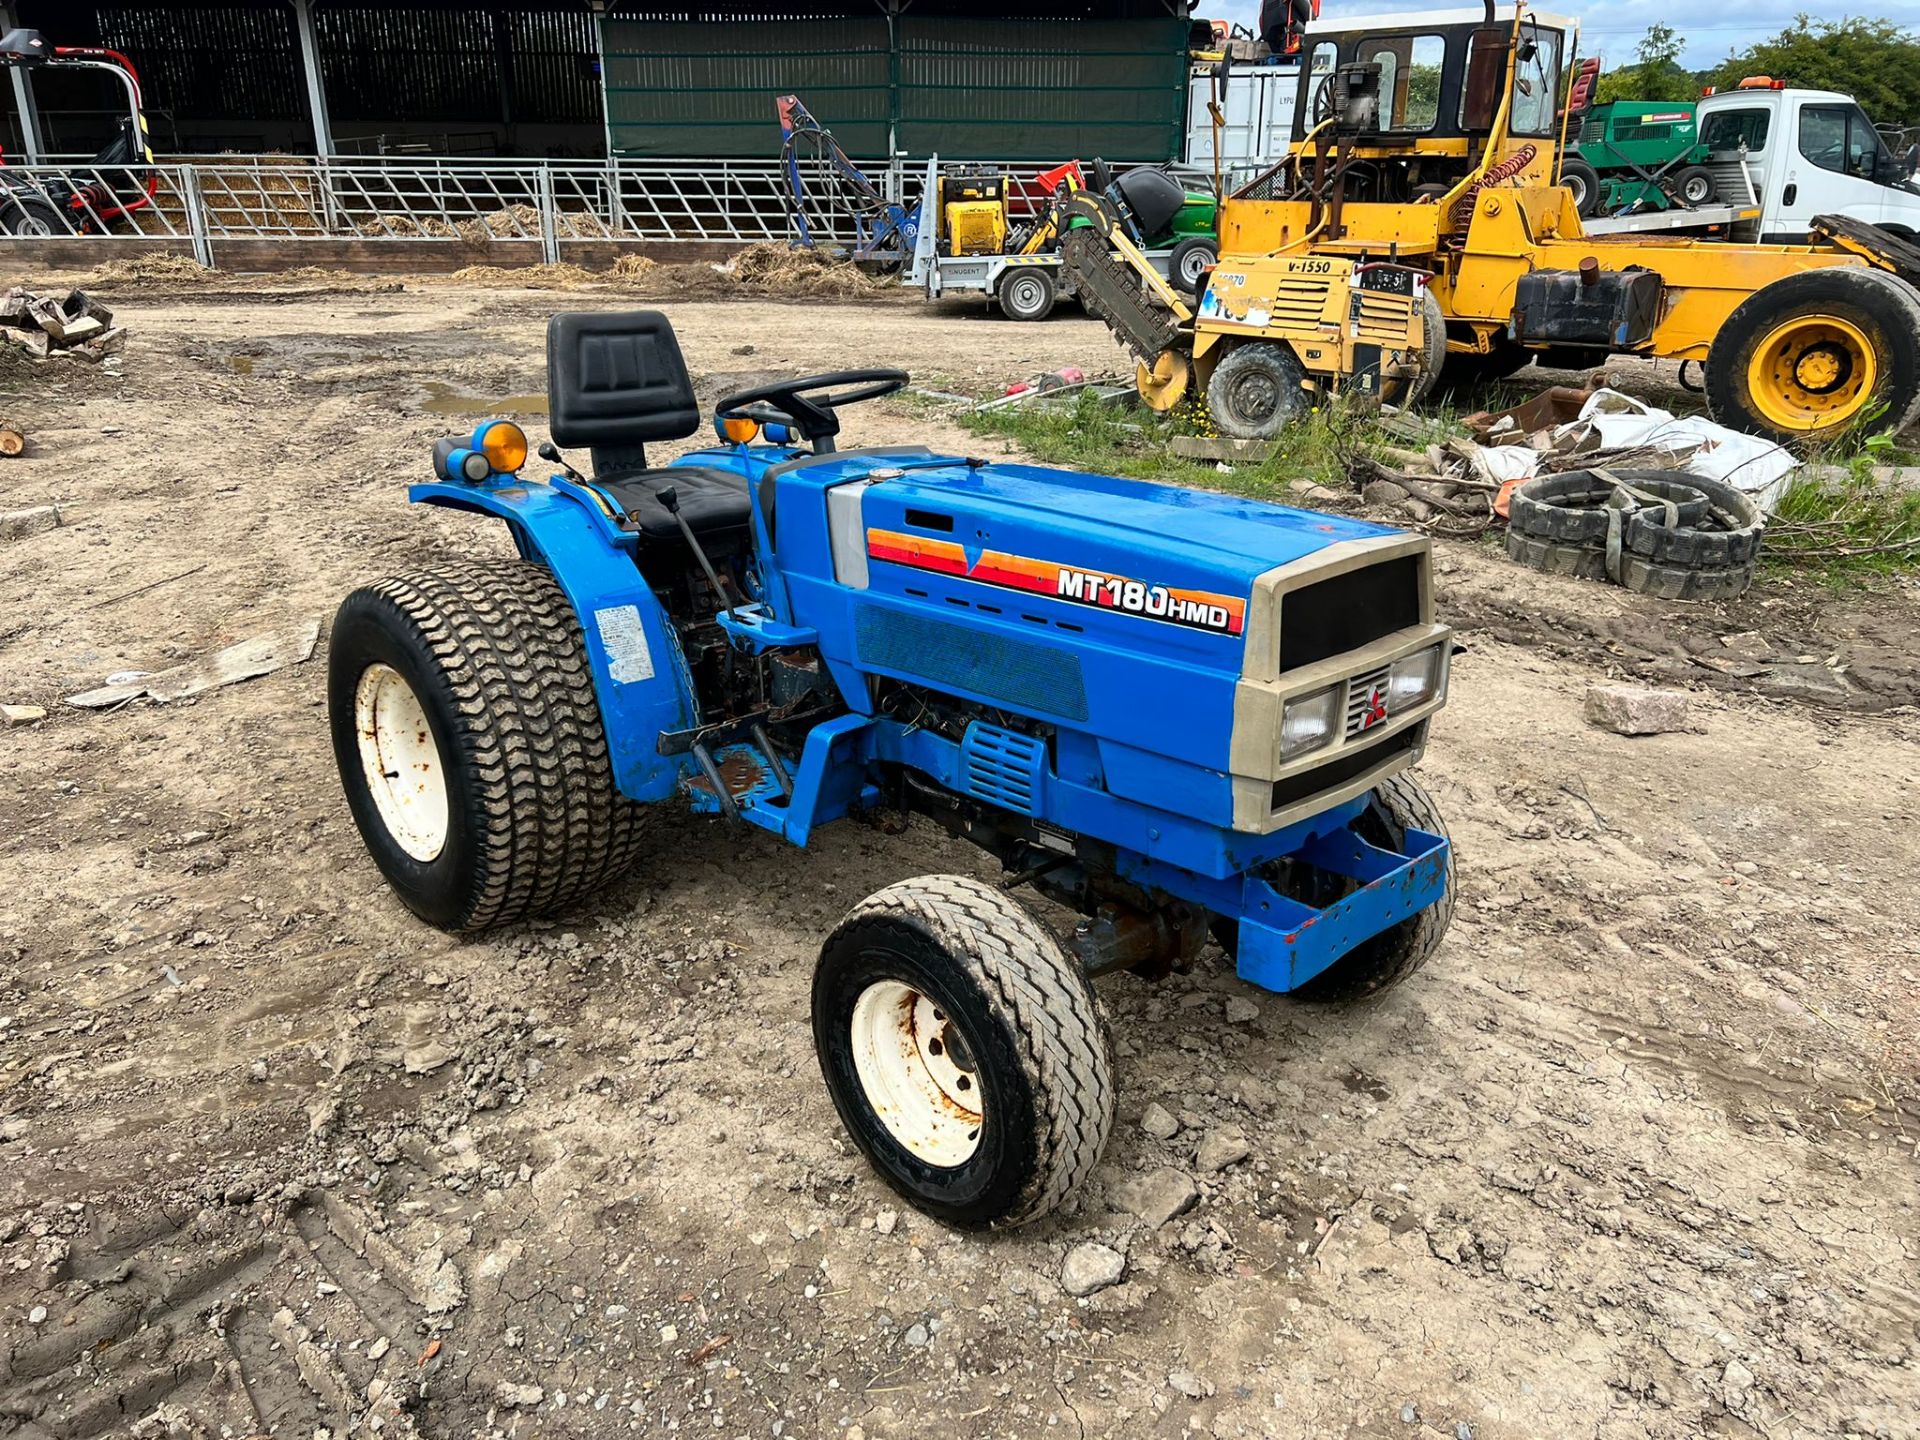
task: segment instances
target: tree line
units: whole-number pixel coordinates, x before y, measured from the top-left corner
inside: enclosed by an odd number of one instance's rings
[[[1690,71],[1678,62],[1685,43],[1671,26],[1655,22],[1636,46],[1634,62],[1604,72],[1598,80],[1595,101],[1635,100],[1673,102],[1695,100],[1706,86],[1729,88],[1748,76],[1765,75],[1796,88],[1824,89],[1852,95],[1876,124],[1905,126],[1920,124],[1920,36],[1890,20],[1855,17],[1821,22],[1801,13],[1784,31],[1706,70]]]

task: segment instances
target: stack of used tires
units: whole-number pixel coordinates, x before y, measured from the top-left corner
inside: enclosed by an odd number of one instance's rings
[[[1517,488],[1511,498],[1507,550],[1511,559],[1546,572],[1613,581],[1639,593],[1677,600],[1728,599],[1742,594],[1750,584],[1764,529],[1764,516],[1750,497],[1730,485],[1685,472],[1598,468],[1538,477]]]

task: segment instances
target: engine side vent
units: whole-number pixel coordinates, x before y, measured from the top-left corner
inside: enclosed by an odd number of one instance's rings
[[[1002,636],[976,625],[962,625],[872,604],[862,604],[856,616],[855,636],[858,659],[866,664],[943,689],[987,696],[1015,707],[1076,721],[1087,720],[1088,706],[1080,660],[1072,651]]]
[[[969,724],[961,744],[962,784],[967,794],[1025,815],[1033,815],[1045,762],[1045,742],[1039,739],[978,722]]]

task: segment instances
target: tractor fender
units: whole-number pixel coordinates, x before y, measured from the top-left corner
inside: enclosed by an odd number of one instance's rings
[[[492,516],[507,523],[521,556],[549,570],[571,603],[583,633],[617,787],[628,798],[645,803],[674,795],[685,758],[659,754],[660,735],[690,729],[697,723],[692,682],[679,642],[656,596],[640,574],[633,555],[634,537],[620,530],[593,492],[559,478],[545,484],[504,476],[478,485],[442,482],[416,484],[409,489],[410,501]]]

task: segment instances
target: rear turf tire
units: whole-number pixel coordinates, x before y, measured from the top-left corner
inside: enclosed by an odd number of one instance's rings
[[[827,1088],[845,1128],[884,1181],[920,1210],[958,1228],[981,1229],[1022,1225],[1054,1210],[1091,1172],[1111,1129],[1114,1094],[1104,1023],[1085,972],[1025,910],[993,887],[963,876],[930,875],[890,885],[851,910],[823,947],[811,990],[814,1039]]]
[[[617,792],[582,634],[569,602],[546,569],[521,561],[458,563],[381,581],[349,594],[334,620],[329,653],[329,711],[335,758],[353,817],[376,864],[402,902],[428,922],[447,931],[471,933],[563,907],[625,870],[635,860],[644,810]]]

